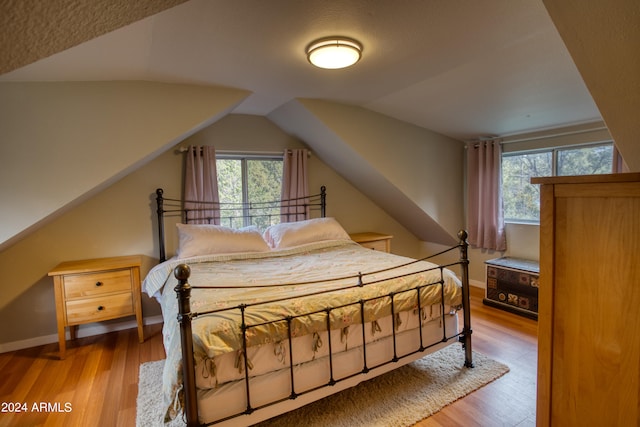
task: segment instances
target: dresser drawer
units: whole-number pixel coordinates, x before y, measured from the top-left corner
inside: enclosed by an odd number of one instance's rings
[[[128,269],[111,271],[73,275],[68,275],[64,277],[64,287],[65,297],[67,300],[90,297],[121,292],[131,292],[131,282],[132,284],[131,271]]]
[[[71,325],[105,320],[135,314],[131,292],[116,294],[105,296],[66,301],[66,306],[67,324]]]

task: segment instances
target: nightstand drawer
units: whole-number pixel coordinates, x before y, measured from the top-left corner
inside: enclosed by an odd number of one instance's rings
[[[354,233],[350,234],[351,239],[361,245],[362,247],[379,251],[390,252],[390,246],[391,240],[393,236],[385,234],[370,232],[363,232],[361,233]]]
[[[387,240],[377,240],[379,241],[362,242],[359,244],[363,247],[370,249],[381,251],[387,251],[387,244],[388,246]]]
[[[73,299],[90,297],[119,292],[131,292],[131,272],[129,269],[121,270],[96,273],[73,275],[68,275],[64,277],[64,284],[65,298],[68,300]]]
[[[100,321],[135,314],[131,292],[117,294],[106,296],[67,301],[66,304],[67,324],[69,325]]]

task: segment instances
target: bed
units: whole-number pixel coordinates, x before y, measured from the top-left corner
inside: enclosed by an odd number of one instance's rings
[[[317,210],[319,217],[296,222],[272,224],[263,232],[252,227],[236,229],[224,226],[178,223],[178,248],[175,257],[165,260],[164,225],[167,215],[178,213],[182,219],[189,217],[180,200],[165,198],[161,189],[156,191],[160,246],[160,263],[151,270],[143,282],[143,291],[160,301],[164,318],[163,339],[167,356],[163,376],[164,421],[183,416],[188,426],[207,425],[233,426],[254,424],[340,391],[415,360],[455,342],[462,341],[465,348],[465,366],[472,367],[466,232],[459,232],[460,243],[446,251],[460,251],[460,261],[446,266],[363,248],[353,241],[336,220],[325,216],[326,194],[324,187],[318,195],[295,201],[305,212]],[[459,326],[458,313],[462,308],[463,328]],[[461,279],[452,272],[453,267],[459,270]]]

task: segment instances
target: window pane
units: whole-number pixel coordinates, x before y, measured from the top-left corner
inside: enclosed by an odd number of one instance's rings
[[[280,212],[279,205],[271,202],[278,202],[281,196],[282,174],[282,159],[228,158],[219,158],[216,160],[218,177],[219,197],[222,205],[221,216],[221,225],[236,228],[254,225],[263,230],[270,225],[280,223]],[[251,210],[247,203],[251,203]]]
[[[613,148],[611,144],[595,146],[567,149],[559,149],[557,155],[557,175],[582,175],[612,173]]]
[[[539,201],[539,187],[530,183],[530,177],[548,176],[552,175],[552,152],[540,152],[516,155],[504,155],[502,161],[502,183],[504,216],[505,220],[518,221],[538,221],[540,208]]]
[[[250,225],[256,225],[259,229],[263,230],[270,225],[275,224],[280,222],[280,211],[279,206],[269,202],[277,201],[281,198],[282,160],[265,160],[247,159],[247,181],[248,201],[255,204],[256,209],[252,209],[252,218],[250,218]]]
[[[235,228],[239,228],[243,226],[242,201],[242,184],[241,159],[217,159],[216,162],[218,181],[219,199],[222,204],[225,204],[224,210],[221,210],[221,225]],[[228,205],[232,203],[237,204],[237,208],[233,208],[234,205]]]

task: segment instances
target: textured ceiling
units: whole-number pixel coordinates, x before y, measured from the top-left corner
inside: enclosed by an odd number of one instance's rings
[[[68,0],[1,0],[0,5],[0,74],[10,71],[97,37],[186,1],[187,0],[95,0],[88,2]]]
[[[463,0],[452,2],[432,0],[378,1],[366,0],[325,1],[321,0],[193,0],[168,8],[181,1],[105,1],[89,7],[62,0],[47,2],[32,0],[3,2],[2,44],[4,71],[41,57],[45,58],[0,76],[0,81],[146,80],[217,85],[245,89],[253,93],[234,112],[265,115],[293,98],[317,98],[357,105],[460,139],[509,134],[602,120],[599,113],[541,0],[514,1],[510,0]],[[303,49],[313,38],[341,34],[358,39],[364,44],[363,60],[347,70],[318,70],[307,64]]]

